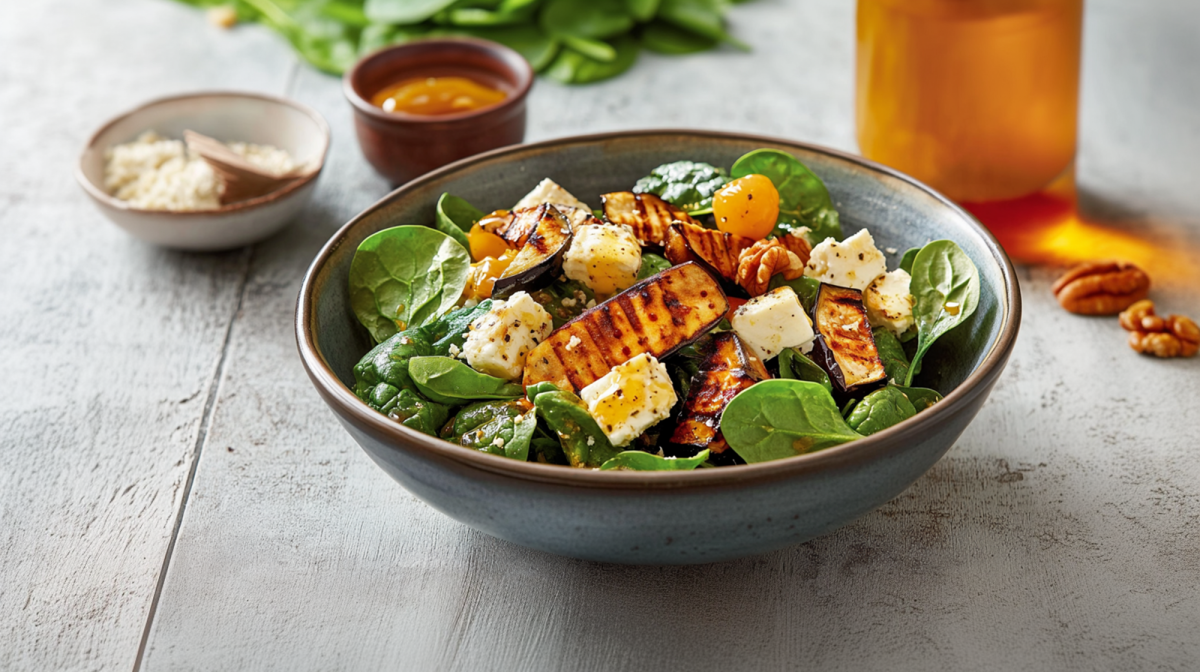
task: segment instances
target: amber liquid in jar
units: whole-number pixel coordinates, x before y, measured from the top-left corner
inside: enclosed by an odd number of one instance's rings
[[[906,172],[959,201],[997,201],[1029,195],[1045,188],[1072,166],[1076,145],[1083,0],[858,0],[856,133],[864,156]]]
[[[486,86],[466,77],[455,76],[409,78],[385,87],[373,96],[371,102],[385,111],[430,116],[453,114],[477,110],[495,105],[506,99],[508,94],[504,91]]]

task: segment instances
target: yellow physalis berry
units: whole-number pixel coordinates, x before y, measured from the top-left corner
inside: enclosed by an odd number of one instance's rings
[[[716,192],[714,196],[713,211],[717,226],[720,231],[760,240],[769,235],[775,228],[779,212],[779,193],[769,178],[759,174],[751,174],[733,180]]]
[[[484,229],[477,223],[472,226],[468,236],[471,257],[478,261],[488,257],[499,258],[509,249],[507,242],[499,236]]]
[[[507,249],[498,257],[488,256],[471,265],[463,295],[467,299],[472,299],[480,301],[491,297],[496,279],[505,271],[518,252],[514,249]]]

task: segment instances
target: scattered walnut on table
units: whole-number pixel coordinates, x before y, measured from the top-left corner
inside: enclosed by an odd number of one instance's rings
[[[786,280],[792,280],[802,276],[805,264],[778,239],[764,239],[745,249],[739,255],[736,277],[737,283],[753,297],[765,293],[773,276],[781,272]]]
[[[1200,327],[1190,318],[1179,315],[1170,315],[1165,318],[1156,315],[1153,302],[1148,300],[1143,300],[1135,303],[1121,313],[1119,318],[1121,326],[1130,332],[1129,346],[1137,352],[1162,358],[1181,357],[1191,357],[1200,352]]]
[[[1070,270],[1055,283],[1052,290],[1062,307],[1072,313],[1091,315],[1114,315],[1148,296],[1151,283],[1149,276],[1141,269],[1132,263],[1119,261],[1084,262]]]

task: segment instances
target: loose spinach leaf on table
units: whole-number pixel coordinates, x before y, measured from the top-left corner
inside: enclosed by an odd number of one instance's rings
[[[730,175],[735,179],[751,174],[761,174],[770,179],[779,193],[779,218],[776,233],[781,234],[805,227],[809,229],[805,236],[812,245],[818,244],[829,236],[841,241],[843,236],[838,215],[828,191],[822,181],[801,162],[789,153],[771,149],[757,149],[741,157],[733,164]]]
[[[678,27],[672,24],[660,20],[647,24],[642,31],[642,45],[648,50],[667,55],[681,55],[705,51],[713,48],[718,44],[717,40]]]
[[[622,0],[547,0],[539,14],[539,24],[544,31],[556,37],[574,37],[596,39],[605,39],[626,33],[634,26],[634,19]]]
[[[829,376],[820,366],[795,348],[785,348],[780,354],[778,359],[779,377],[783,379],[792,379],[817,383],[831,393],[833,389]]]
[[[924,356],[939,337],[968,319],[976,310],[980,297],[980,283],[978,269],[964,251],[952,241],[941,240],[928,243],[915,257],[912,265],[910,290],[915,300],[913,314],[918,334],[917,345],[904,386],[910,386]]]
[[[864,436],[878,432],[916,415],[917,410],[907,396],[898,387],[888,386],[867,394],[853,409],[849,415],[847,422],[850,427]]]
[[[629,35],[622,35],[609,43],[616,52],[612,60],[606,62],[590,57],[578,50],[564,46],[544,71],[546,76],[565,84],[584,84],[602,80],[617,76],[632,67],[638,56],[639,47],[636,39]]]
[[[377,343],[382,342],[399,331],[424,325],[452,308],[464,289],[471,261],[466,249],[449,236],[433,228],[420,226],[400,226],[380,231],[363,241],[352,260],[349,275],[350,307]]]
[[[888,379],[898,383],[907,381],[909,374],[909,362],[902,345],[895,335],[889,330],[883,327],[875,327],[872,331],[873,339],[879,356],[882,362]]]
[[[420,23],[432,17],[440,11],[449,7],[454,4],[456,0],[365,0],[363,7],[364,13],[372,22],[403,25]]]
[[[660,471],[680,471],[693,470],[707,459],[710,452],[706,449],[699,452],[696,456],[684,458],[670,458],[635,450],[629,450],[621,452],[601,465],[600,470]]]
[[[524,396],[523,385],[476,371],[466,364],[452,357],[420,356],[411,359],[409,363],[409,374],[417,388],[423,395],[434,401],[451,405],[461,405],[473,400],[492,399],[514,399]]]
[[[485,214],[463,199],[448,193],[443,193],[437,202],[435,223],[438,230],[452,237],[457,242],[469,251],[470,247],[467,235],[475,222],[482,218]]]
[[[638,22],[647,22],[651,20],[658,11],[660,0],[623,0],[629,14]]]
[[[922,411],[931,407],[943,398],[941,394],[934,390],[928,388],[912,387],[892,386],[904,393],[905,395],[913,405],[917,412]]]
[[[662,0],[659,7],[658,17],[667,22],[694,33],[722,42],[726,42],[739,49],[749,51],[749,46],[735,39],[725,31],[723,16],[726,5],[725,0]]]
[[[847,425],[829,392],[817,382],[777,379],[760,382],[742,392],[729,402],[722,416],[720,428],[731,448],[748,463],[763,462],[817,451],[861,438],[859,434]]]
[[[633,187],[634,193],[651,193],[693,215],[708,214],[712,209],[713,194],[729,181],[729,177],[723,169],[702,162],[678,161],[658,166],[653,169],[649,175],[638,180]]]
[[[671,262],[659,255],[652,253],[643,253],[641,259],[641,267],[638,273],[637,278],[638,282],[666,270],[672,266]]]

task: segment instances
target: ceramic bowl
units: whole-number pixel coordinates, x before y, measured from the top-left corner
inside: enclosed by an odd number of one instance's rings
[[[766,552],[828,533],[892,499],[928,470],[953,444],[984,403],[1012,351],[1020,319],[1020,296],[1013,267],[993,237],[966,212],[915,180],[861,158],[815,146],[762,137],[702,132],[649,131],[576,137],[499,150],[454,164],[399,188],[348,223],[329,241],[308,270],[299,298],[295,325],[300,356],[319,394],[369,456],[403,486],[440,511],[485,533],[547,552],[593,560],[643,564],[704,563]],[[974,317],[935,343],[917,383],[940,390],[946,399],[917,416],[871,436],[819,452],[772,462],[680,472],[604,472],[516,461],[470,450],[412,431],[371,410],[352,394],[353,366],[372,345],[348,306],[347,276],[358,243],[379,230],[398,225],[428,225],[441,192],[457,194],[485,211],[509,206],[545,176],[596,207],[601,193],[627,189],[658,164],[688,158],[727,167],[739,156],[762,146],[791,152],[826,181],[847,233],[869,226],[880,249],[904,250],[940,238],[955,240],[979,267],[983,295]],[[890,255],[890,267],[898,265],[899,255]]]
[[[264,238],[281,229],[303,209],[314,191],[320,170],[269,194],[206,211],[180,212],[137,209],[108,194],[104,187],[105,150],[114,145],[131,141],[149,129],[169,138],[181,139],[184,130],[192,130],[223,141],[239,141],[270,145],[287,151],[298,162],[313,162],[322,168],[331,137],[328,125],[318,112],[293,101],[266,95],[232,92],[203,92],[157,99],[110,120],[91,136],[74,171],[78,182],[108,219],[137,238],[165,247],[197,251],[210,251],[237,248]]]
[[[524,138],[526,119],[526,98],[533,81],[534,73],[524,58],[508,47],[489,41],[464,37],[419,40],[383,49],[365,57],[343,76],[343,90],[354,111],[356,133],[364,156],[377,171],[394,184],[401,184],[456,160],[496,148],[520,143]],[[411,77],[462,76],[505,92],[508,98],[496,105],[462,113],[432,116],[387,112],[372,104],[369,99],[385,87]]]

